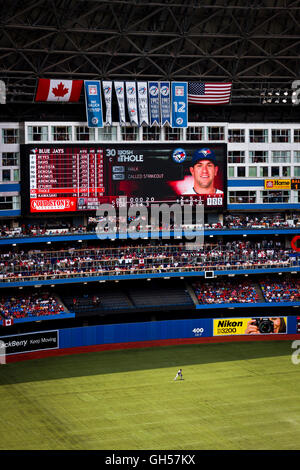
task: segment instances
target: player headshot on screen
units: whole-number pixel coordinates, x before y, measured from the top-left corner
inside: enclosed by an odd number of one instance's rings
[[[219,168],[217,160],[214,152],[207,148],[203,148],[195,151],[192,158],[192,164],[190,167],[190,172],[193,177],[193,186],[192,190],[183,192],[183,194],[223,194],[223,191],[215,187],[215,179],[218,173]]]

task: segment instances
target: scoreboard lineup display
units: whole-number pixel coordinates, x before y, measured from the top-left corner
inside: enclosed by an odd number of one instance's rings
[[[26,206],[30,213],[88,211],[97,210],[102,203],[116,205],[126,197],[127,204],[148,206],[152,204],[172,203],[202,205],[206,208],[223,210],[225,208],[227,183],[226,176],[227,149],[226,144],[185,144],[180,142],[165,144],[94,144],[82,145],[71,144],[23,145],[21,150],[22,154],[22,192],[29,202]],[[195,151],[203,148],[208,149],[214,153],[217,164],[213,166],[213,186],[215,190],[204,190],[198,195],[194,189],[194,176],[191,172],[192,158]],[[205,172],[205,181],[211,177]]]

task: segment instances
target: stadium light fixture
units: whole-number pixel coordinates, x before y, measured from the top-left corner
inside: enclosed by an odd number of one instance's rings
[[[292,103],[295,104],[297,104],[297,93],[295,90],[292,94],[292,98],[290,99],[292,99]]]

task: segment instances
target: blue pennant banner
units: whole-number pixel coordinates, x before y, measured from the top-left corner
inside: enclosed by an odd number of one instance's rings
[[[162,126],[166,125],[171,126],[171,117],[170,96],[170,82],[160,82],[160,98],[161,120],[161,124]]]
[[[188,82],[172,82],[172,91],[171,95],[172,103],[172,128],[184,128],[188,127]]]
[[[157,82],[148,82],[149,97],[150,119],[150,126],[160,126],[160,108],[159,87],[159,83]]]
[[[102,129],[103,125],[102,102],[100,81],[84,81],[85,96],[86,106],[87,124],[89,128],[93,128],[98,127]]]

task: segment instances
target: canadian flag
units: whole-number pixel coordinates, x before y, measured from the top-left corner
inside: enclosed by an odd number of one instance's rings
[[[79,100],[83,83],[83,80],[72,80],[50,79],[39,79],[38,87],[36,92],[35,101],[63,102],[76,102]]]
[[[13,322],[13,319],[11,318],[9,319],[7,318],[3,320],[3,325],[6,326],[12,326]]]

